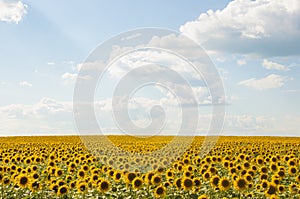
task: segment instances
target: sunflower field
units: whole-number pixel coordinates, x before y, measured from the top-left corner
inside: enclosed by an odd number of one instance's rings
[[[216,143],[205,143],[213,146],[206,155],[201,155],[201,151],[204,137],[195,137],[188,148],[178,157],[173,157],[174,150],[168,151],[154,158],[129,158],[114,151],[106,144],[94,142],[93,150],[86,146],[78,136],[42,136],[40,137],[6,137],[0,138],[0,198],[4,199],[25,198],[39,199],[50,198],[118,198],[122,199],[149,198],[189,198],[200,199],[250,198],[263,199],[268,198],[272,199],[281,198],[295,199],[300,197],[300,163],[299,159],[300,143],[300,138],[266,137],[220,137]],[[130,136],[107,136],[115,146],[127,152],[145,154],[159,149],[169,144],[173,137],[165,137],[161,136],[137,139]],[[133,162],[139,165],[146,165],[153,169],[145,171],[139,168],[135,170],[128,169]],[[181,136],[182,142],[187,138]]]

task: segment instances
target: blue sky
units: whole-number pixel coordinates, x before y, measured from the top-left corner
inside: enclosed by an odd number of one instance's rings
[[[0,0],[0,122],[0,135],[72,134],[76,133],[72,110],[73,90],[79,67],[89,55],[99,44],[116,35],[133,29],[145,27],[159,27],[175,30],[199,43],[207,52],[222,77],[226,93],[226,117],[223,131],[223,135],[281,135],[298,136],[300,127],[300,108],[299,104],[300,96],[300,48],[298,44],[300,40],[300,3],[296,0],[264,1],[260,0],[252,1],[248,0],[224,1],[217,0],[205,1],[149,1],[145,2],[137,1],[90,1],[86,3],[79,1],[16,1]],[[106,118],[100,118],[108,131],[112,131],[111,122],[104,121]],[[145,111],[145,107],[140,107],[140,111]]]

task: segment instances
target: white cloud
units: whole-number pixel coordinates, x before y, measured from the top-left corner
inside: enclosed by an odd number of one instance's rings
[[[248,131],[256,132],[260,130],[264,130],[272,127],[275,119],[274,117],[264,116],[257,116],[244,114],[238,115],[231,114],[233,115],[227,115],[226,118],[225,122],[224,131],[228,133],[229,132],[234,133],[234,134],[243,132]]]
[[[236,0],[231,2],[222,10],[218,10],[214,11],[210,10],[202,14],[194,21],[189,21],[180,27],[180,31],[202,44],[206,49],[221,52],[243,54],[253,54],[267,56],[282,56],[294,54],[295,55],[299,54],[300,50],[299,39],[300,41],[300,28],[299,24],[300,14],[300,1],[298,0],[248,0]]]
[[[240,136],[241,134],[245,136],[245,135],[258,136],[290,136],[299,137],[298,129],[299,131],[300,115],[282,115],[277,117],[268,115],[259,115],[237,114],[231,114],[226,116],[226,118],[224,126],[223,135],[235,135]]]
[[[26,81],[21,81],[23,82],[19,82],[20,87],[21,86],[27,87],[31,87],[34,86],[30,83]]]
[[[49,66],[55,65],[55,62],[47,62],[47,65],[51,65]]]
[[[289,68],[281,64],[267,60],[268,59],[264,59],[262,63],[262,66],[267,69],[270,70],[275,70],[288,71],[289,69]]]
[[[285,78],[282,76],[274,74],[272,74],[268,76],[260,79],[253,78],[242,81],[238,83],[238,85],[242,85],[258,90],[264,90],[281,87],[282,86],[284,85]]]
[[[137,38],[143,35],[140,33],[135,33],[137,34],[130,35],[126,37],[121,38],[122,41],[127,40],[129,40]]]
[[[0,21],[9,22],[13,22],[17,24],[20,22],[27,12],[27,5],[23,3],[20,1],[14,1],[4,0],[0,0]]]
[[[56,134],[76,134],[75,125],[73,121],[73,103],[70,101],[60,101],[45,97],[36,103],[29,105],[19,104],[15,104],[4,106],[0,106],[0,121],[2,125],[0,127],[0,134],[4,136],[7,135],[39,135],[43,134],[47,135]],[[282,135],[282,133],[287,136],[297,135],[300,120],[300,116],[294,115],[283,115],[279,117],[275,117],[267,115],[227,114],[224,126],[224,135],[255,135]],[[166,119],[167,123],[165,133],[174,133],[181,124],[180,119],[181,115],[176,112],[170,108],[168,103],[162,103],[153,99],[137,97],[129,105],[129,113],[135,114],[132,122],[139,126],[145,126],[153,119],[158,118],[147,118],[147,114],[153,105],[161,104],[166,112]],[[111,110],[112,112],[111,99],[106,99],[95,102],[95,113],[100,123],[101,129],[105,132],[120,132],[112,119]],[[199,124],[198,129],[200,134],[204,134],[209,127],[212,116],[210,113],[201,113],[199,116]],[[140,112],[142,114],[136,114]]]
[[[66,72],[68,73],[64,73],[61,77],[66,85],[68,84],[72,84],[76,81],[78,74],[74,73],[70,73]]]
[[[298,89],[287,89],[289,90],[284,90],[281,92],[288,93],[295,93],[300,92],[300,90]]]
[[[59,101],[49,98],[45,97],[38,102],[34,104],[29,105],[21,104],[13,104],[5,106],[0,106],[0,121],[2,125],[0,127],[0,134],[4,136],[7,135],[39,135],[43,134],[47,135],[56,134],[56,135],[63,134],[75,134],[75,133],[72,115],[72,102],[67,102]]]
[[[66,60],[61,62],[64,64],[68,64],[73,65],[75,62],[71,60]]]
[[[62,79],[64,84],[67,85],[73,84],[75,83],[77,79],[88,80],[90,80],[92,77],[88,75],[80,75],[79,77],[77,73],[71,73],[68,72],[64,73],[61,77]]]
[[[245,65],[247,62],[244,60],[237,60],[237,64],[240,66]]]
[[[91,72],[103,69],[103,68],[107,66],[106,65],[107,63],[102,62],[104,61],[99,60],[92,62],[86,62],[77,64],[74,68],[74,70],[81,71],[81,70],[84,71],[91,71]]]

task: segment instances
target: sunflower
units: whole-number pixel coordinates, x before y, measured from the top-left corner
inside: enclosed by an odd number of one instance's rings
[[[35,180],[39,178],[39,174],[38,173],[34,173],[31,175],[34,180],[35,178]]]
[[[96,174],[94,174],[94,176],[93,174],[91,178],[93,182],[97,182],[99,178],[100,177]]]
[[[296,166],[290,166],[288,171],[289,175],[294,176],[297,174],[298,170]]]
[[[11,161],[9,157],[7,157],[2,161],[6,164],[10,163],[10,161]]]
[[[108,180],[104,179],[102,179],[98,186],[98,190],[103,193],[106,193],[110,188],[110,184]]]
[[[262,166],[260,169],[260,172],[263,173],[268,173],[268,168],[266,166]]]
[[[278,176],[274,175],[272,177],[272,182],[276,184],[277,185],[281,184],[280,183],[280,178]]]
[[[181,187],[182,183],[181,184],[182,180],[181,178],[177,178],[176,180],[175,178],[174,184],[178,190],[181,189],[182,185]]]
[[[56,184],[51,184],[50,189],[56,193],[58,192],[58,190],[59,186]]]
[[[164,182],[163,185],[166,189],[168,187],[172,185],[171,184],[170,182]]]
[[[263,189],[267,189],[269,184],[267,180],[262,180],[261,185],[261,186]]]
[[[278,176],[280,176],[280,178],[284,178],[285,176],[285,170],[281,170],[281,168],[277,173]]]
[[[136,178],[136,173],[130,172],[131,173],[127,173],[126,176],[126,182],[129,183],[133,183],[131,182],[135,179],[133,178]]]
[[[63,175],[63,171],[61,169],[57,169],[55,172],[55,176],[58,177],[62,176]]]
[[[232,174],[237,173],[237,169],[234,167],[232,168],[230,168],[230,174]]]
[[[214,176],[210,179],[210,184],[211,182],[212,187],[217,188],[218,186],[219,180],[220,182],[220,177],[216,175]]]
[[[261,179],[259,180],[264,180],[268,179],[268,175],[265,173],[261,173],[259,178]]]
[[[197,198],[200,199],[208,199],[210,198],[206,195],[204,194],[202,195],[201,195]]]
[[[113,178],[115,171],[113,170],[108,170],[107,172],[108,176]]]
[[[11,171],[15,171],[17,168],[18,167],[14,164],[10,165],[10,167]]]
[[[159,167],[157,170],[158,173],[162,174],[164,171],[165,170],[164,167]]]
[[[70,180],[71,182],[73,178],[71,175],[67,175],[66,174],[65,179],[69,184]]]
[[[164,197],[166,193],[166,190],[164,186],[159,186],[154,190],[154,194],[156,198]]]
[[[244,195],[246,196],[244,197],[249,198],[253,198],[254,195],[253,192],[251,192]]]
[[[217,169],[215,167],[211,167],[208,169],[210,173],[214,175],[215,174],[217,173]]]
[[[119,181],[121,180],[122,174],[119,172],[115,172],[113,177],[114,181],[118,182]]]
[[[256,184],[255,189],[260,192],[261,190],[261,184]]]
[[[200,178],[195,178],[193,179],[195,187],[200,187],[201,186],[201,182]]]
[[[251,175],[247,174],[247,176],[246,174],[244,178],[248,181],[246,182],[251,182],[253,178],[252,177]]]
[[[155,175],[153,172],[150,172],[145,175],[145,180],[146,182],[151,184],[152,177]]]
[[[184,173],[184,177],[191,177],[192,173],[189,171],[185,171]]]
[[[85,171],[89,171],[89,166],[87,165],[82,165],[81,169]]]
[[[39,182],[40,181],[35,180],[35,181],[30,182],[29,187],[29,189],[33,192],[39,191],[41,187],[41,186]]]
[[[31,167],[33,171],[37,171],[38,167],[35,165],[34,165]]]
[[[221,189],[219,190],[225,191],[229,189],[230,189],[231,185],[230,180],[227,178],[224,177],[220,179],[218,185],[218,187]]]
[[[59,180],[55,183],[59,186],[62,186],[66,184],[63,180]]]
[[[151,180],[151,183],[155,185],[160,185],[162,181],[162,179],[160,175],[157,174],[153,176]]]
[[[186,177],[182,179],[181,184],[182,182],[181,188],[182,186],[184,190],[191,190],[192,189],[194,185],[194,181],[191,179],[187,177]]]
[[[174,172],[170,169],[169,168],[166,172],[166,176],[167,178],[171,178],[174,177]]]
[[[142,178],[138,177],[136,178],[132,181],[132,185],[134,189],[139,189],[143,186],[143,182]]]
[[[295,166],[297,161],[295,160],[297,159],[291,159],[288,161],[288,165],[291,166]]]
[[[71,181],[69,186],[70,186],[71,189],[74,189],[76,186],[76,181],[74,180],[75,181]]]
[[[296,194],[298,191],[298,187],[296,183],[291,183],[289,186],[289,190],[292,194]]]
[[[47,163],[49,164],[48,165],[52,167],[53,167],[57,164],[55,162],[51,161]]]
[[[81,169],[77,172],[77,177],[83,179],[85,176],[85,171]]]
[[[227,160],[226,159],[223,163],[223,167],[228,168],[229,166],[229,161]]]
[[[9,177],[7,176],[6,176],[2,178],[2,183],[4,186],[8,186],[10,183],[11,182]]]
[[[295,178],[295,179],[299,184],[300,180],[300,174],[298,174]]]
[[[272,172],[276,172],[278,169],[278,167],[276,163],[271,163],[269,167]]]
[[[65,185],[61,186],[58,188],[58,190],[57,195],[60,196],[68,193],[68,187]]]
[[[246,170],[248,170],[249,169],[251,165],[247,162],[244,162],[243,164],[243,168]]]
[[[75,169],[77,167],[76,163],[73,162],[69,164],[69,166],[71,169]]]
[[[23,174],[19,175],[21,176],[18,176],[17,182],[18,186],[23,188],[27,187],[30,181],[29,177],[27,175]]]
[[[283,185],[278,185],[278,191],[281,193],[285,192],[285,186]]]
[[[207,181],[208,180],[211,178],[211,173],[209,172],[205,172],[203,175],[203,179]]]
[[[277,190],[277,185],[276,184],[271,182],[271,183],[268,184],[268,188],[266,189],[265,194],[266,196],[270,197],[276,194]]]
[[[82,193],[86,191],[87,190],[87,186],[85,182],[81,182],[77,184],[77,188],[78,192],[81,192]]]
[[[234,182],[234,188],[239,191],[244,191],[247,187],[247,180],[243,179],[245,178],[238,177]]]

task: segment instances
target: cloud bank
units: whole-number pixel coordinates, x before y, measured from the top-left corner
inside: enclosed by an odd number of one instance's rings
[[[300,41],[300,25],[299,21],[300,15],[300,1],[296,0],[255,0],[236,0],[231,2],[222,10],[218,10],[214,11],[210,10],[200,15],[196,20],[187,22],[180,27],[180,31],[184,34],[190,37],[204,46],[208,50],[228,53],[247,54],[251,54],[268,57],[277,56],[296,55],[300,53],[300,47],[299,42],[294,41]]]

